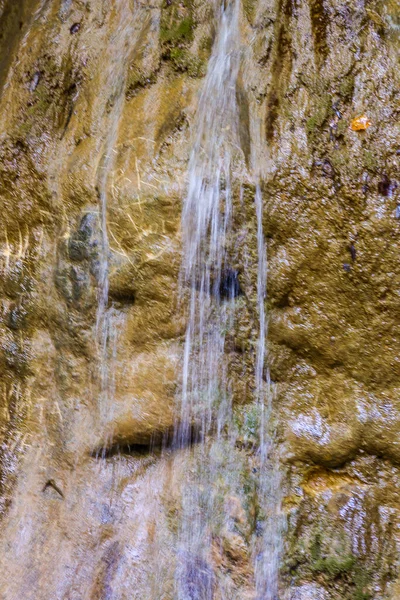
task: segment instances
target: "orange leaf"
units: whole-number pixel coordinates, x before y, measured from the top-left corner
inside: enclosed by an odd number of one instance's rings
[[[371,125],[371,122],[366,115],[362,115],[353,119],[351,122],[350,128],[354,131],[359,131],[368,129]]]

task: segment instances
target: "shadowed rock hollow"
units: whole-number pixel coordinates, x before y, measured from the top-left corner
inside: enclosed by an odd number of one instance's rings
[[[186,191],[196,109],[217,31],[216,4],[213,0],[160,1],[107,0],[0,0],[0,196],[2,220],[0,235],[0,361],[1,381],[0,420],[1,595],[4,600],[175,599],[175,574],[182,484],[202,463],[195,428],[192,443],[178,449],[172,441],[186,323],[185,297],[178,302],[181,255],[180,214]],[[400,234],[399,7],[398,0],[242,0],[240,7],[240,64],[236,87],[240,145],[233,186],[234,231],[227,243],[231,264],[219,291],[222,297],[233,286],[235,326],[224,334],[238,435],[234,453],[223,459],[235,477],[235,493],[222,480],[213,492],[218,510],[211,526],[213,572],[195,556],[188,563],[187,599],[210,599],[200,591],[212,589],[214,599],[256,599],[251,548],[260,516],[255,468],[257,414],[252,403],[256,337],[257,224],[254,203],[255,185],[249,174],[255,152],[259,157],[268,261],[268,361],[274,394],[273,419],[282,475],[286,525],[278,596],[284,600],[397,600],[400,596],[399,550],[400,542],[400,280],[398,240]],[[99,299],[105,258],[109,284],[106,335],[99,335]],[[350,120],[366,113],[372,124],[366,131],[351,131]]]

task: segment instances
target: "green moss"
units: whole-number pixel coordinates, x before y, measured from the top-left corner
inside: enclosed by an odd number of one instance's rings
[[[170,59],[172,63],[175,70],[182,72],[187,72],[192,77],[198,77],[204,75],[205,71],[205,63],[199,59],[197,59],[186,50],[179,48],[173,48],[170,52]]]
[[[353,96],[354,84],[354,77],[352,76],[346,76],[341,82],[339,87],[339,91],[340,95],[344,98],[349,99]]]
[[[348,128],[348,124],[346,120],[342,119],[338,121],[337,126],[336,137],[338,137],[344,134]]]
[[[247,413],[245,417],[244,426],[244,431],[246,436],[250,438],[257,436],[260,425],[260,406],[253,406]]]
[[[319,101],[315,108],[313,113],[306,122],[306,131],[308,136],[312,141],[316,139],[320,134],[321,130],[325,123],[328,118],[329,114],[331,110],[331,100],[330,96],[324,95]]]
[[[370,572],[360,565],[356,565],[353,581],[355,586],[355,593],[354,600],[370,600],[374,597],[371,592],[367,590],[367,587],[371,581],[372,577]]]
[[[323,125],[327,117],[327,110],[325,107],[321,107],[321,109],[319,110],[307,120],[306,125],[306,126],[308,133],[310,133],[314,132],[317,128],[321,128]]]
[[[192,41],[193,37],[193,33],[194,23],[190,15],[189,17],[184,18],[179,22],[173,21],[171,25],[168,26],[166,23],[162,24],[160,30],[160,39],[162,43],[169,43],[174,45],[180,42],[186,43]]]
[[[211,36],[203,36],[200,42],[199,46],[200,52],[204,53],[207,58],[211,53],[212,49],[213,41]]]
[[[353,569],[355,562],[355,558],[353,555],[349,555],[342,558],[341,557],[333,556],[317,559],[311,566],[311,570],[317,573],[324,573],[329,576],[334,578],[349,572]]]
[[[309,573],[323,577],[327,582],[341,579],[347,592],[345,597],[354,600],[370,600],[372,596],[368,588],[372,578],[370,572],[355,555],[347,550],[348,546],[344,538],[340,540],[338,548],[328,531],[317,530],[312,539],[308,553],[305,547],[301,547],[301,542],[296,539],[295,548],[289,555],[296,563],[291,572],[292,576],[310,576]],[[301,557],[308,554],[308,559],[301,565]],[[337,552],[331,549],[337,547]]]
[[[349,164],[349,157],[348,152],[346,148],[341,149],[332,153],[330,157],[330,161],[334,169],[337,173],[341,172],[346,169]]]
[[[163,7],[160,28],[160,40],[162,47],[162,54],[164,59],[171,61],[172,68],[176,71],[181,72],[186,72],[192,77],[202,76],[205,71],[205,62],[202,57],[194,56],[189,52],[188,48],[193,39],[193,33],[195,26],[192,7],[190,2],[187,0],[178,5],[174,4]]]
[[[237,408],[235,414],[235,423],[238,430],[238,437],[245,445],[258,443],[261,419],[261,408],[259,405],[252,403]]]
[[[194,18],[194,10],[192,4],[192,0],[183,0],[179,3],[164,3],[161,14],[160,31],[160,39],[163,58],[172,62],[172,66],[176,71],[187,72],[192,76],[197,76],[201,74],[202,68],[201,61],[190,55],[187,49],[193,39],[193,35],[196,24]]]
[[[378,165],[378,159],[375,153],[372,152],[368,150],[364,150],[363,155],[363,163],[366,168],[371,171],[375,171],[377,169]]]
[[[319,531],[317,531],[310,546],[310,570],[314,573],[321,573],[332,579],[350,573],[354,570],[356,563],[356,557],[352,554],[345,551],[344,546],[340,547],[344,550],[339,553],[324,555],[328,546],[324,541],[323,534]]]
[[[310,549],[311,557],[313,561],[318,561],[321,557],[321,537],[319,533],[317,533],[314,538]]]
[[[306,129],[308,134],[309,134],[313,133],[316,128],[318,124],[318,121],[316,116],[313,116],[308,119],[306,123]]]

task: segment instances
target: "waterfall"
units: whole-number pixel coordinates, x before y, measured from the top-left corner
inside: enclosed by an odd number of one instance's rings
[[[111,417],[113,390],[113,383],[109,365],[109,338],[115,336],[114,331],[117,325],[118,316],[113,309],[109,307],[109,256],[110,252],[108,235],[107,212],[108,199],[107,188],[108,178],[113,166],[113,152],[117,137],[119,120],[123,104],[123,79],[122,83],[116,84],[118,91],[117,98],[111,118],[109,131],[104,144],[104,153],[100,162],[97,187],[99,199],[99,212],[100,232],[98,282],[98,300],[95,332],[99,355],[100,387],[99,404],[100,418],[103,422]]]
[[[194,435],[200,443],[200,464],[193,476],[189,478],[184,489],[176,587],[176,595],[179,600],[212,600],[215,582],[211,556],[212,552],[211,522],[215,516],[215,484],[219,477],[227,478],[224,468],[224,438],[231,415],[231,398],[224,354],[226,330],[230,327],[230,309],[237,291],[236,273],[229,266],[227,243],[231,226],[232,208],[231,176],[233,157],[239,145],[238,134],[238,110],[236,98],[236,83],[239,66],[239,37],[238,18],[239,4],[236,0],[231,5],[220,7],[217,34],[199,105],[195,127],[196,135],[189,163],[189,186],[183,209],[182,222],[184,252],[181,277],[181,290],[189,290],[189,312],[185,343],[181,400],[178,433],[180,446],[189,445]],[[206,438],[213,429],[213,443]],[[191,430],[194,422],[196,429],[195,433]]]
[[[240,59],[239,1],[221,4],[218,16],[217,35],[200,99],[196,120],[194,124],[195,137],[189,163],[189,182],[182,215],[183,253],[180,287],[182,296],[188,295],[188,321],[185,341],[177,445],[183,448],[196,441],[197,464],[194,469],[189,465],[184,487],[176,580],[176,597],[180,600],[212,600],[216,584],[213,563],[213,532],[224,518],[219,494],[222,488],[225,495],[233,493],[240,485],[233,461],[237,436],[233,417],[232,394],[226,350],[226,333],[233,328],[235,303],[240,292],[238,276],[232,265],[232,249],[233,186],[237,165],[243,164],[239,135],[239,110],[236,91]],[[257,459],[257,490],[261,511],[264,515],[262,528],[254,536],[255,587],[258,600],[275,600],[277,592],[277,579],[280,539],[275,514],[279,510],[278,471],[271,465],[272,443],[269,433],[271,402],[269,376],[264,381],[267,321],[264,307],[267,265],[262,222],[262,194],[257,182],[255,201],[257,224],[257,250],[258,254],[257,297],[259,328],[255,365],[255,402],[258,408],[260,426]],[[221,597],[231,600],[233,592],[226,589]]]
[[[219,31],[200,99],[196,125],[196,137],[189,164],[189,187],[182,214],[183,245],[184,249],[181,279],[181,286],[190,289],[189,316],[185,344],[181,414],[181,423],[188,423],[193,416],[201,418],[202,433],[206,434],[211,424],[216,389],[221,388],[221,373],[217,372],[224,355],[224,336],[220,329],[228,315],[223,300],[235,292],[235,274],[230,271],[226,243],[231,224],[232,206],[231,174],[232,152],[239,146],[238,135],[238,109],[236,99],[236,84],[239,60],[238,1],[226,9],[221,8]],[[188,432],[181,431],[183,443]],[[200,353],[193,347],[196,342]]]
[[[114,388],[113,375],[110,371],[109,361],[113,359],[116,332],[121,324],[121,317],[109,304],[109,269],[110,251],[107,216],[108,210],[109,180],[114,167],[119,126],[124,106],[126,81],[126,64],[134,41],[137,35],[136,28],[142,17],[141,11],[132,11],[129,2],[124,0],[124,10],[121,10],[121,16],[116,35],[122,42],[121,46],[117,43],[110,58],[107,76],[108,84],[113,92],[112,101],[109,108],[106,104],[103,109],[109,114],[107,120],[108,127],[104,136],[103,145],[98,165],[96,187],[99,205],[99,222],[98,271],[97,275],[98,283],[98,299],[95,329],[95,340],[97,344],[99,363],[99,409],[100,419],[103,425],[112,419]]]
[[[181,295],[188,294],[188,320],[185,342],[177,445],[183,448],[196,441],[197,467],[188,466],[187,481],[184,485],[176,580],[176,595],[179,600],[212,600],[216,583],[213,562],[213,531],[223,527],[224,511],[220,498],[221,492],[229,497],[240,485],[237,470],[233,464],[237,434],[234,423],[231,386],[226,348],[226,335],[234,325],[234,309],[240,289],[237,273],[232,266],[234,251],[232,247],[233,189],[236,168],[243,163],[239,137],[239,113],[236,90],[240,58],[239,1],[235,1],[219,8],[217,33],[194,124],[195,138],[189,164],[189,183],[182,214],[183,256],[181,275]],[[257,491],[264,516],[262,531],[254,536],[255,587],[258,600],[272,600],[276,597],[279,548],[279,537],[272,524],[278,503],[275,487],[279,482],[270,466],[271,442],[269,435],[270,400],[271,396],[269,382],[264,380],[266,317],[264,309],[267,267],[262,222],[262,195],[258,184],[255,202],[257,222],[257,245],[258,257],[257,300],[259,327],[255,371],[255,400],[260,414]],[[232,590],[226,589],[223,598],[232,598]]]
[[[267,259],[263,228],[263,206],[262,195],[259,183],[256,184],[255,203],[257,222],[257,251],[258,257],[257,280],[257,298],[259,329],[255,371],[256,387],[256,400],[260,408],[260,433],[258,495],[264,514],[263,525],[256,544],[255,559],[255,573],[257,600],[274,600],[278,598],[278,576],[280,555],[282,551],[282,533],[284,526],[281,510],[281,489],[280,474],[271,429],[272,393],[269,368],[265,368],[267,328],[267,321],[265,311],[265,297],[267,286]]]

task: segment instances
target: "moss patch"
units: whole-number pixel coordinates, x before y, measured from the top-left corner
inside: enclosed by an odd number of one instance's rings
[[[190,2],[186,1],[178,5],[174,4],[164,6],[162,12],[160,28],[160,41],[162,49],[162,56],[164,60],[170,61],[173,69],[178,72],[185,72],[192,77],[198,77],[205,74],[206,59],[206,53],[200,50],[200,56],[191,52],[189,48],[194,38],[194,33],[196,26],[193,8]]]
[[[321,130],[328,118],[331,108],[331,100],[330,96],[325,96],[320,99],[313,113],[306,122],[306,129],[308,137],[314,140],[315,138],[319,136]]]
[[[342,557],[334,556],[330,556],[326,558],[322,558],[315,561],[311,566],[312,571],[325,574],[330,577],[336,577],[342,575],[351,571],[354,566],[355,562],[355,557],[351,555]]]
[[[170,52],[170,59],[173,66],[176,71],[181,72],[187,72],[191,77],[195,77],[204,76],[206,67],[205,62],[200,59],[196,58],[192,55],[187,50],[179,48],[172,48]]]
[[[193,32],[195,25],[193,15],[193,10],[190,2],[187,1],[182,3],[178,6],[174,3],[167,5],[165,4],[162,10],[160,29],[160,40],[163,45],[175,46],[179,44],[189,44],[193,39]]]

